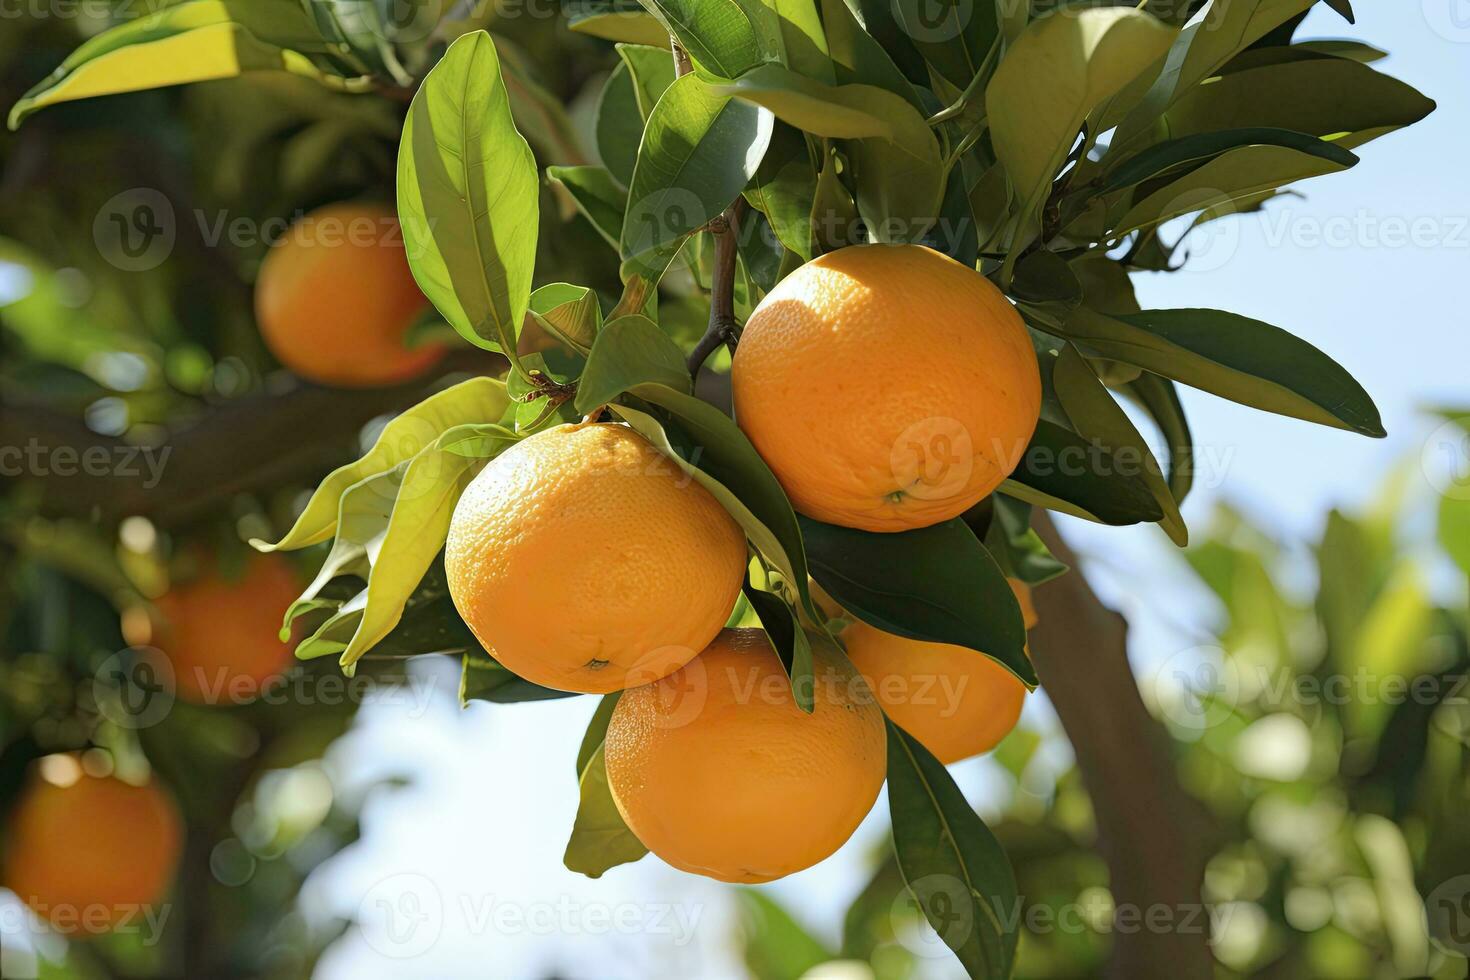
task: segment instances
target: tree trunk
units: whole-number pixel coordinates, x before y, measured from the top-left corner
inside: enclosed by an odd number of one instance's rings
[[[1201,806],[1180,788],[1164,729],[1146,712],[1127,657],[1127,625],[1122,616],[1102,605],[1077,567],[1077,557],[1060,538],[1048,515],[1037,510],[1034,526],[1057,557],[1071,565],[1074,571],[1035,590],[1039,622],[1030,635],[1030,647],[1035,668],[1073,746],[1080,774],[1093,802],[1099,849],[1109,868],[1111,891],[1117,911],[1108,976],[1120,980],[1206,980],[1213,975],[1208,910],[1203,907],[1201,894],[1210,820]]]

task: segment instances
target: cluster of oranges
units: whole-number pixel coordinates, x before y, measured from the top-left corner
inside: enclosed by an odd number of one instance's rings
[[[826,858],[847,839],[874,803],[886,775],[885,713],[947,763],[989,750],[1016,724],[1026,687],[997,663],[970,649],[902,638],[855,620],[841,634],[846,651],[815,641],[811,715],[799,709],[779,657],[759,630],[727,629],[750,561],[744,533],[713,495],[627,426],[590,419],[534,434],[494,459],[470,484],[452,515],[445,568],[455,605],[483,645],[506,667],[528,680],[561,690],[620,695],[607,728],[604,757],[613,799],[630,829],[649,849],[676,867],[729,882],[767,882]],[[877,532],[899,532],[956,518],[993,491],[1013,468],[1039,419],[1041,392],[1036,356],[1018,313],[984,276],[925,247],[872,245],[822,255],[783,280],[753,311],[733,360],[736,419],[799,511],[816,519]],[[1025,585],[1012,583],[1031,620]]]

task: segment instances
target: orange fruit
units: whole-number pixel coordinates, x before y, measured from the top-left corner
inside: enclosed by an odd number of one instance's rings
[[[826,253],[787,276],[758,304],[744,330],[733,361],[732,382],[736,418],[801,513],[826,522],[873,531],[890,532],[932,525],[963,513],[998,486],[1018,463],[1039,418],[1041,391],[1037,358],[1020,316],[995,286],[974,270],[923,246],[864,244]]]
[[[165,898],[182,851],[183,826],[173,800],[155,781],[137,786],[111,776],[93,776],[84,771],[79,756],[68,754],[44,757],[31,770],[8,821],[5,837],[4,884],[39,915],[64,932],[102,932],[127,922],[144,923],[144,908]]]
[[[417,286],[407,260],[403,238],[394,210],[377,205],[342,203],[323,207],[298,220],[269,251],[260,268],[255,294],[257,318],[265,343],[282,364],[301,377],[320,384],[345,387],[365,387],[403,382],[422,374],[442,356],[444,347],[432,344],[406,349],[404,336],[429,304]]]
[[[853,622],[841,633],[849,658],[864,677],[890,719],[924,745],[942,763],[949,764],[992,750],[1014,727],[1020,716],[1027,690],[1023,683],[997,662],[972,649],[950,644],[919,641],[891,634],[863,622]],[[1020,600],[1028,629],[1036,622],[1025,583],[1012,579],[1010,584]]]
[[[628,827],[650,850],[675,868],[729,882],[755,883],[773,880],[816,864],[839,849],[873,806],[886,775],[886,737],[883,717],[866,686],[838,650],[814,649],[814,713],[807,715],[795,704],[785,670],[760,629],[725,629],[695,660],[659,682],[625,691],[613,711],[605,741],[605,762],[611,794]]]
[[[531,436],[497,457],[472,481],[457,504],[448,533],[445,561],[449,589],[457,609],[480,641],[507,669],[536,684],[568,691],[604,693],[655,680],[677,670],[709,643],[724,625],[741,590],[747,558],[744,533],[714,497],[632,429],[617,423],[562,425]]]
[[[253,700],[270,680],[282,673],[293,661],[291,648],[279,638],[283,615],[301,591],[292,566],[277,556],[251,555],[239,579],[228,579],[211,567],[197,579],[174,586],[154,602],[160,617],[151,643],[166,655],[172,670],[177,694],[196,704],[230,704]]]

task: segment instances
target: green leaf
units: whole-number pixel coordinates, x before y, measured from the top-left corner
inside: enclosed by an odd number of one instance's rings
[[[827,41],[815,0],[772,0],[778,19],[785,64],[793,70],[817,81],[830,84],[835,80],[834,68],[829,55]]]
[[[668,43],[669,31],[636,3],[613,0],[577,0],[577,3],[568,3],[562,8],[569,28],[576,32],[612,41],[655,46]]]
[[[561,167],[547,167],[547,176],[567,190],[580,211],[609,245],[616,249],[627,205],[627,192],[617,184],[612,174],[606,168],[591,166]]]
[[[709,458],[703,445],[691,445],[691,440],[681,424],[672,434],[669,430],[676,422],[668,426],[652,415],[624,405],[614,404],[612,410],[690,476],[711,492],[742,529],[756,551],[766,558],[790,582],[805,583],[806,570],[804,553],[798,550],[793,562],[789,544],[747,506],[745,501],[694,461],[706,462]],[[806,602],[805,588],[796,588],[798,595]],[[645,393],[653,391],[655,386],[647,386]],[[790,519],[793,528],[796,520],[793,515]],[[669,394],[679,394],[669,389],[664,389]],[[715,456],[722,455],[717,447]],[[795,544],[800,547],[799,535]],[[674,437],[680,441],[675,446]]]
[[[809,714],[814,710],[813,658],[810,642],[791,606],[779,596],[754,586],[747,575],[743,591],[750,605],[755,612],[767,637],[786,670],[795,702],[801,710]]]
[[[1151,179],[1188,165],[1198,164],[1239,147],[1265,145],[1285,147],[1347,167],[1353,166],[1359,158],[1340,145],[1308,134],[1285,129],[1254,127],[1195,134],[1155,144],[1106,171],[1097,193],[1104,194]]]
[[[1127,464],[1149,490],[1163,512],[1159,523],[1175,544],[1184,548],[1188,542],[1188,533],[1176,501],[1152,452],[1125,412],[1114,400],[1085,359],[1072,344],[1064,344],[1052,370],[1054,390],[1075,431],[1084,437],[1108,448],[1120,465]]]
[[[348,79],[318,67],[306,54],[325,54],[329,49],[303,10],[294,4],[262,4],[245,0],[194,0],[162,9],[101,32],[78,47],[55,71],[25,94],[11,109],[8,126],[14,130],[27,116],[47,106],[79,99],[233,77],[249,71],[276,70],[307,76],[338,88],[362,88],[368,80]]]
[[[784,124],[776,124],[769,148],[746,193],[748,201],[766,216],[777,238],[784,247],[807,261],[812,257],[811,207],[816,194],[817,174],[812,164],[805,138],[796,129]]]
[[[1040,211],[1087,115],[1117,94],[1167,50],[1177,31],[1145,13],[1121,6],[1052,13],[1031,23],[1004,56],[986,90],[985,100],[995,153],[1004,166],[1021,204],[1012,250],[1031,243],[1039,226]]]
[[[957,0],[891,0],[891,9],[897,23],[929,65],[956,89],[963,90],[976,78],[999,34],[998,4]]]
[[[918,132],[909,121],[914,120],[927,131],[923,118],[905,100],[881,88],[862,84],[828,85],[814,81],[777,64],[764,64],[734,79],[709,79],[709,89],[719,94],[738,98],[768,108],[783,122],[814,135],[843,139],[880,136],[890,139],[915,138]]]
[[[940,938],[955,952],[969,977],[1002,980],[1011,976],[1018,937],[1019,901],[1014,873],[1003,849],[960,791],[944,766],[915,739],[888,721],[888,789],[895,852],[904,881]]]
[[[731,0],[644,0],[645,6],[664,23],[669,33],[674,35],[696,64],[724,77],[732,77],[762,61],[762,53],[755,26],[741,3]]]
[[[580,778],[581,773],[585,771],[597,751],[602,747],[611,718],[622,692],[618,691],[602,696],[589,722],[578,751],[575,774]]]
[[[580,802],[563,860],[566,868],[596,879],[613,867],[641,859],[648,851],[627,826],[616,806],[608,784],[603,747],[599,746],[582,772],[580,780]]]
[[[644,383],[658,383],[686,393],[693,389],[682,350],[646,316],[631,314],[611,320],[597,337],[578,385],[575,403],[577,410],[584,414],[610,402],[624,391]]]
[[[819,0],[822,18],[834,67],[835,79],[838,83],[860,83],[880,87],[900,96],[922,112],[926,106],[910,81],[895,63],[890,51],[899,50],[896,46],[881,43],[857,18],[844,0]]]
[[[1138,477],[1122,472],[1106,447],[1084,438],[1052,420],[1042,417],[1018,466],[1000,488],[1002,492],[1032,504],[1104,524],[1119,526],[1160,520],[1163,514],[1148,488]]]
[[[815,193],[812,202],[809,223],[813,238],[813,253],[823,253],[856,243],[858,219],[857,206],[839,174],[839,157],[836,148],[831,148],[826,153],[823,165],[818,175]]]
[[[500,664],[478,647],[478,642],[476,648],[462,653],[462,668],[460,688],[460,704],[465,707],[471,699],[504,704],[553,700],[577,696],[573,693],[542,687],[517,676]]]
[[[817,967],[834,958],[833,954],[796,921],[780,904],[763,892],[743,888],[734,892],[740,911],[744,959],[752,977],[758,977],[762,980],[801,980]]]
[[[601,92],[595,118],[595,138],[599,157],[609,173],[624,187],[630,184],[636,163],[638,147],[643,135],[645,120],[639,108],[637,89],[625,62],[620,62],[608,77]]]
[[[728,490],[742,503],[765,533],[760,535],[747,526],[747,533],[760,552],[783,574],[787,587],[795,590],[806,610],[816,618],[807,589],[808,567],[799,521],[778,481],[740,428],[719,409],[691,395],[660,384],[641,384],[629,390],[631,394],[671,414],[688,438],[688,458],[697,460],[699,469]],[[738,521],[743,521],[739,512],[731,511]]]
[[[1151,228],[1178,216],[1201,210],[1226,207],[1238,201],[1248,201],[1260,194],[1303,179],[1342,171],[1348,167],[1338,156],[1318,152],[1308,153],[1282,146],[1256,145],[1230,150],[1149,194],[1132,205],[1116,223],[1114,234],[1120,236],[1134,230]]]
[[[514,125],[491,36],[482,31],[460,36],[430,73],[414,98],[405,122],[398,164],[398,206],[411,266],[421,289],[461,335],[477,345],[504,353],[515,365],[518,333],[528,305],[536,250],[539,211],[537,167],[531,149]]]
[[[698,76],[688,74],[674,82],[659,101],[647,123],[632,179],[620,239],[624,279],[641,274],[656,282],[690,233],[706,225],[738,197],[758,168],[770,139],[774,120],[767,110],[714,93]]]
[[[255,539],[251,544],[260,551],[297,550],[328,539],[337,530],[339,500],[348,489],[373,475],[385,472],[409,460],[428,447],[447,431],[457,426],[500,419],[511,405],[504,382],[491,378],[477,377],[435,394],[402,413],[386,425],[369,452],[357,461],[337,469],[322,482],[289,532],[273,545]]]
[[[553,283],[537,288],[530,296],[528,306],[529,312],[541,327],[556,339],[584,355],[589,353],[601,327],[601,311],[597,296],[590,288],[564,283]]]
[[[1435,108],[1435,102],[1404,83],[1358,62],[1337,58],[1314,58],[1233,72],[1188,92],[1165,114],[1164,121],[1171,136],[1184,137],[1245,127],[1275,127],[1329,139],[1338,146],[1352,148],[1422,119]]]
[[[799,517],[812,577],[845,609],[875,627],[900,636],[967,647],[993,658],[1033,689],[1038,681],[1024,648],[1025,631],[1019,606],[997,562],[959,517],[927,528],[881,534],[837,526]]]
[[[1315,347],[1277,327],[1239,315],[1208,309],[1157,310],[1107,316],[1080,308],[1061,330],[1068,338],[1103,355],[1124,360],[1152,372],[1257,409],[1377,437],[1385,435],[1377,409],[1364,389],[1341,367]]]
[[[616,45],[619,56],[626,65],[632,81],[638,109],[642,119],[646,121],[663,92],[671,85],[675,78],[674,63],[666,36],[663,45],[656,47],[643,45],[621,44]]]
[[[1122,391],[1142,407],[1151,417],[1165,439],[1169,448],[1168,486],[1176,501],[1181,505],[1192,487],[1194,475],[1194,453],[1192,435],[1174,383],[1155,374],[1144,372],[1123,387]]]
[[[1307,10],[1316,0],[1233,0],[1211,5],[1204,18],[1184,29],[1170,47],[1161,69],[1149,88],[1119,126],[1113,145],[1121,149],[1129,147],[1148,134],[1153,123],[1182,96],[1213,75],[1237,54],[1277,27]]]
[[[1057,578],[1069,570],[1068,566],[1055,558],[1030,524],[1031,506],[1002,494],[992,496],[992,517],[984,538],[986,546],[1008,577],[1018,578],[1030,586],[1035,586]]]

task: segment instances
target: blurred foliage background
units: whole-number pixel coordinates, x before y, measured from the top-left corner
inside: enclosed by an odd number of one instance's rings
[[[1470,723],[1466,694],[1470,505],[1447,496],[1435,522],[1391,481],[1377,506],[1355,515],[1333,513],[1308,553],[1226,510],[1185,560],[1218,602],[1218,622],[1143,686],[1169,733],[1183,780],[1206,812],[1213,854],[1205,885],[1222,977],[1465,977],[1470,828],[1464,817]],[[268,75],[59,106],[0,138],[0,412],[42,437],[85,432],[143,446],[235,408],[246,416],[301,391],[277,373],[255,330],[250,289],[273,223],[340,199],[391,199],[402,102],[328,92],[306,79]],[[44,976],[303,977],[349,922],[309,923],[294,899],[309,874],[356,839],[359,800],[322,756],[352,721],[357,705],[290,702],[221,708],[179,704],[156,726],[127,725],[108,666],[131,645],[128,613],[165,589],[173,557],[192,543],[237,554],[246,539],[280,530],[300,496],[330,467],[358,453],[387,413],[423,394],[422,387],[361,397],[311,420],[311,451],[282,461],[237,456],[228,430],[204,435],[225,491],[207,498],[146,498],[153,513],[143,521],[115,522],[112,481],[57,485],[47,473],[0,480],[0,808],[9,808],[30,765],[45,754],[99,746],[122,765],[150,767],[179,800],[189,831],[174,899],[180,912],[157,945],[121,935],[71,943],[27,929],[0,934],[11,971],[39,947]],[[993,826],[1015,863],[1025,904],[1020,976],[1065,978],[1096,975],[1106,955],[1112,906],[1078,774],[1043,750],[1043,734],[1022,728],[994,754],[1013,788]],[[893,864],[882,864],[847,914],[841,948],[828,948],[765,892],[744,890],[738,946],[757,978],[945,976],[956,967],[916,914],[894,903],[903,890]],[[569,32],[553,8],[519,7],[486,14],[504,49],[517,121],[544,166],[595,159],[596,93],[617,59],[607,45]],[[0,104],[9,105],[111,17],[101,4],[80,5],[70,15],[9,18],[0,34]],[[617,296],[617,269],[594,229],[545,188],[538,268]],[[155,191],[171,208],[174,243],[165,260],[147,269],[107,246],[109,201]],[[371,662],[364,670],[385,681],[404,681],[398,664]],[[677,322],[677,300],[663,307],[663,323]],[[297,670],[336,671],[319,661]]]

